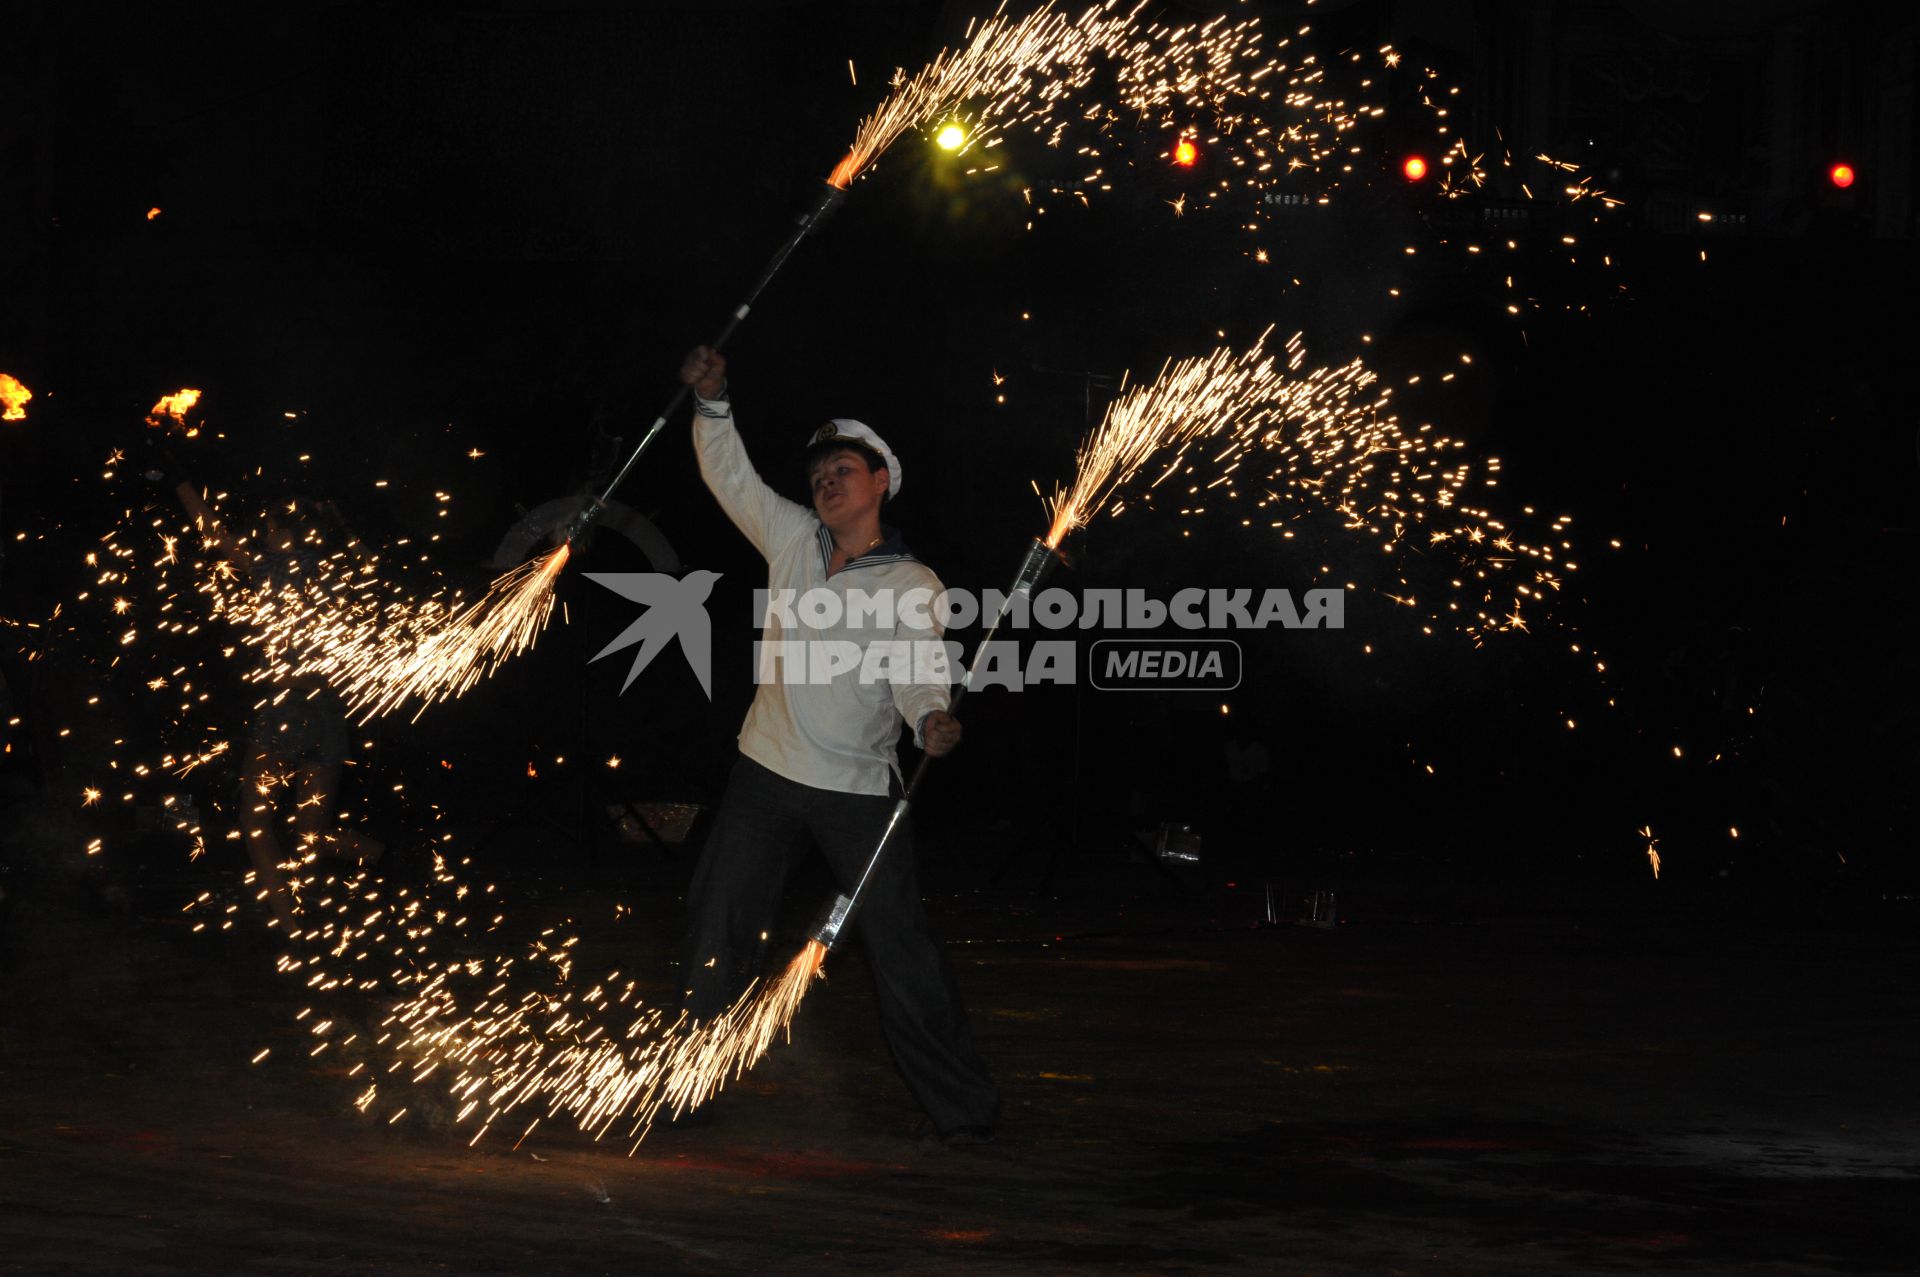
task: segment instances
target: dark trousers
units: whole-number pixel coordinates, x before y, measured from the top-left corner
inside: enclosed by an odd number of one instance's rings
[[[852,891],[896,803],[891,797],[852,794],[801,785],[741,756],[734,769],[694,874],[689,895],[690,924],[683,973],[685,1009],[694,1019],[709,1019],[726,1009],[758,973],[788,873],[812,837],[844,891]],[[919,894],[911,821],[896,830],[885,857],[868,883],[852,927],[869,954],[885,1038],[908,1086],[939,1132],[996,1122],[999,1094],[972,1042],[963,1003],[948,962],[931,932]]]

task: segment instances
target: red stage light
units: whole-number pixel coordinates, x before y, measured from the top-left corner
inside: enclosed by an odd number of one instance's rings
[[[1402,172],[1409,181],[1420,181],[1427,175],[1428,169],[1427,162],[1421,156],[1416,155],[1407,157],[1402,166]]]
[[[1845,189],[1851,187],[1856,179],[1856,172],[1850,164],[1840,162],[1831,166],[1828,172],[1829,179],[1836,188]]]
[[[1182,138],[1175,145],[1172,156],[1175,163],[1184,167],[1190,167],[1196,163],[1199,154],[1197,146],[1190,138]]]

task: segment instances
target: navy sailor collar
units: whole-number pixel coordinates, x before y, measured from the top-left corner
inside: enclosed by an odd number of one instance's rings
[[[882,536],[880,542],[867,551],[848,560],[842,567],[842,571],[857,567],[874,566],[887,563],[917,561],[896,528],[883,524],[881,528]],[[830,565],[835,546],[831,532],[824,524],[818,524],[816,529],[818,545],[824,568]]]

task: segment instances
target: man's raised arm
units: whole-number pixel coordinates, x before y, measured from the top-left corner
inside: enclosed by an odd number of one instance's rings
[[[726,386],[726,361],[720,353],[702,345],[687,354],[680,371],[681,380],[694,389],[693,439],[703,478],[730,519],[765,557],[794,536],[809,532],[814,519],[809,510],[779,495],[756,472],[735,426]]]

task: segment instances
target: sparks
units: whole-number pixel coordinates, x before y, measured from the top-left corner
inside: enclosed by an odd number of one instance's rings
[[[639,1107],[642,1130],[663,1107],[676,1116],[699,1106],[719,1092],[730,1078],[739,1078],[762,1058],[777,1038],[785,1037],[807,991],[816,979],[822,979],[827,950],[818,940],[809,940],[778,979],[759,986],[719,1017],[678,1039],[662,1058],[655,1083],[644,1096]]]
[[[212,571],[201,588],[213,596],[215,613],[252,629],[271,678],[319,677],[334,685],[359,722],[382,716],[417,701],[416,714],[435,702],[459,697],[509,659],[529,648],[551,619],[556,581],[571,555],[565,543],[497,578],[481,598],[463,606],[458,601],[418,603],[377,594],[378,582],[330,560],[313,580],[254,583],[231,571]]]
[[[1050,3],[1017,22],[999,13],[975,28],[968,43],[959,50],[945,49],[910,79],[897,75],[891,94],[856,127],[853,145],[827,178],[831,184],[844,189],[905,132],[945,116],[956,115],[968,100],[989,99],[989,105],[978,114],[983,120],[998,117],[1011,121],[1041,112],[1052,96],[1044,92],[1066,81],[1045,79],[1047,72],[1084,79],[1091,73],[1090,54],[1124,30],[1129,18],[1100,17],[1091,9],[1078,23],[1065,18]]]
[[[1253,446],[1278,447],[1283,440],[1316,446],[1341,433],[1334,426],[1371,420],[1374,410],[1353,403],[1353,395],[1376,380],[1359,362],[1295,376],[1305,359],[1297,337],[1289,343],[1286,365],[1264,349],[1264,337],[1243,353],[1220,347],[1208,356],[1167,364],[1153,383],[1125,391],[1112,403],[1099,426],[1079,447],[1073,484],[1055,492],[1046,502],[1050,523],[1044,542],[1055,550],[1071,531],[1084,525],[1152,460],[1156,477],[1147,486],[1157,486],[1182,469],[1187,452],[1200,438],[1219,433],[1225,440],[1215,458],[1237,466],[1235,458]],[[1333,449],[1344,449],[1348,440],[1337,439]]]
[[[1117,69],[1118,105],[1135,118],[1160,118],[1176,105],[1216,104],[1246,91],[1255,76],[1245,65],[1259,60],[1257,20],[1174,28],[1139,21],[1144,3],[1117,13],[1113,3],[1091,7],[1076,18],[1066,17],[1051,1],[1018,20],[999,12],[972,28],[965,46],[943,50],[915,75],[896,74],[890,95],[857,125],[853,143],[827,179],[844,190],[904,133],[943,119],[967,119],[968,128],[949,148],[962,151],[992,145],[1006,129],[1025,124],[1057,144],[1063,107],[1084,94],[1104,61]],[[1102,118],[1114,109],[1076,101],[1070,112],[1084,118]]]
[[[494,580],[485,596],[427,634],[394,659],[383,658],[370,666],[355,661],[346,671],[349,676],[341,684],[350,711],[363,720],[390,712],[410,698],[418,698],[422,706],[458,696],[495,670],[499,663],[528,649],[552,617],[555,582],[570,558],[571,544],[564,544]]]

